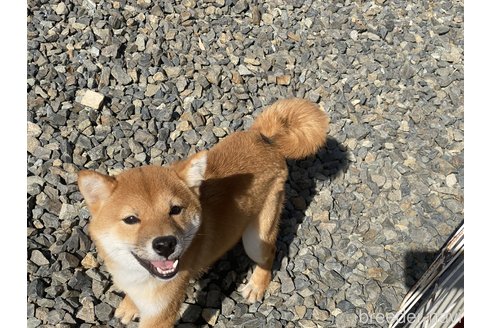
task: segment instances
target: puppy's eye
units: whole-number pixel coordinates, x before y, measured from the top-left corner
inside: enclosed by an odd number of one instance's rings
[[[170,215],[177,215],[181,213],[182,209],[182,207],[180,206],[172,206],[170,210]]]
[[[129,216],[123,219],[123,221],[127,224],[132,225],[140,222],[140,219],[136,218],[138,217],[133,216]]]

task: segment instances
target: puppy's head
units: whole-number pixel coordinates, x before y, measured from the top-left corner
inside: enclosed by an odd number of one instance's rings
[[[204,178],[207,156],[205,152],[201,152],[184,161],[176,163],[168,167],[146,166],[128,170],[115,177],[111,177],[92,171],[80,171],[78,178],[78,185],[91,213],[89,232],[109,268],[124,272],[136,279],[145,279],[151,276],[164,280],[171,280],[179,271],[179,260],[191,243],[201,224],[201,208],[199,200],[199,188]]]

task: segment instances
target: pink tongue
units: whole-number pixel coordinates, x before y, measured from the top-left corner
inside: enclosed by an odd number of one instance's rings
[[[174,261],[168,260],[164,261],[151,261],[151,264],[156,267],[160,268],[162,270],[168,270],[173,268]]]

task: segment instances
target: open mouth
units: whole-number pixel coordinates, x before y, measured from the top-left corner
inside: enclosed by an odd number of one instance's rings
[[[178,270],[178,265],[179,259],[171,260],[151,261],[143,259],[136,255],[137,254],[132,253],[139,263],[153,275],[161,279],[166,280],[173,278],[177,274]]]

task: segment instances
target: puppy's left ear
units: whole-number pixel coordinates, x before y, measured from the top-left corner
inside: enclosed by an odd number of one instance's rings
[[[204,181],[207,164],[207,151],[201,151],[188,159],[182,162],[177,163],[176,167],[176,171],[178,175],[187,185],[191,189],[198,193],[199,188],[203,181]]]
[[[88,170],[85,170],[78,173],[78,185],[81,192],[91,212],[94,213],[109,197],[112,193],[115,188],[117,183],[115,178],[105,175],[101,174],[97,172]]]

